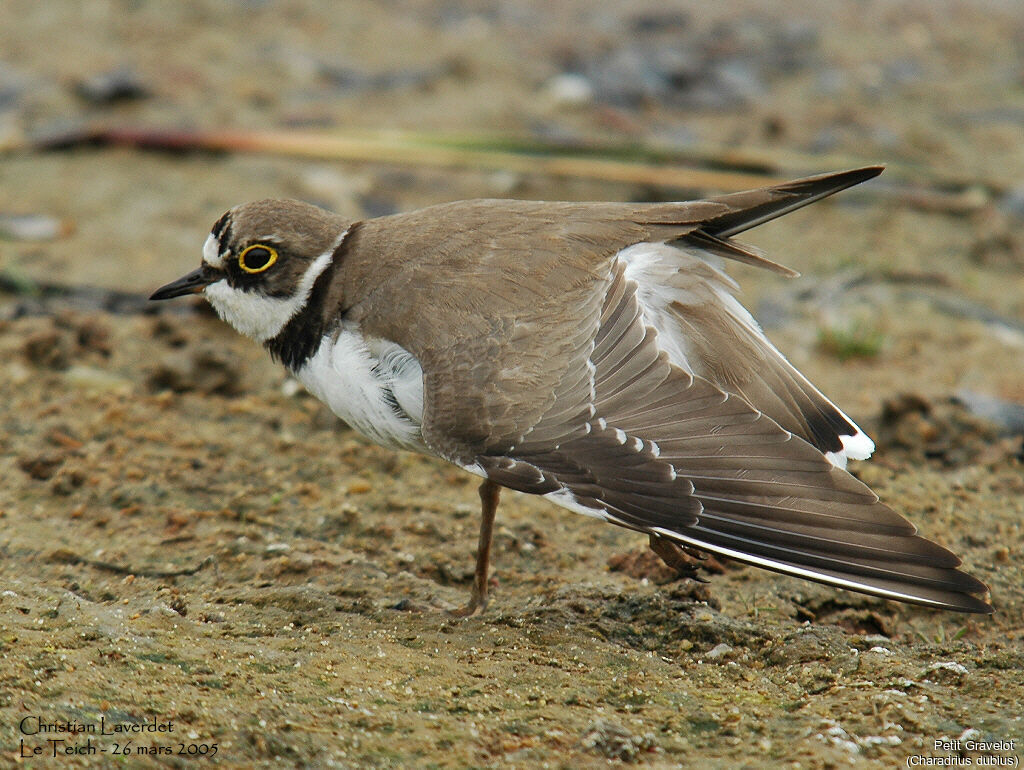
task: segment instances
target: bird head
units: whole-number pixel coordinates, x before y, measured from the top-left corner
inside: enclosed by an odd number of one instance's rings
[[[221,317],[239,332],[260,342],[270,340],[282,330],[291,318],[305,306],[315,281],[329,264],[349,225],[339,216],[300,201],[268,199],[241,205],[226,212],[214,225],[204,244],[201,267],[156,290],[149,299],[162,300],[201,292]]]

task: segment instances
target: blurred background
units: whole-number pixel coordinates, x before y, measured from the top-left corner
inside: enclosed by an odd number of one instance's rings
[[[124,287],[127,259],[131,289],[145,289],[149,269],[177,255],[191,259],[205,229],[226,207],[256,197],[293,195],[357,216],[473,196],[613,199],[687,196],[714,190],[714,176],[689,184],[615,184],[600,172],[554,177],[515,165],[456,173],[445,167],[343,163],[341,159],[284,157],[274,152],[167,155],[92,151],[33,153],[24,146],[88,127],[297,132],[380,139],[396,132],[453,140],[464,150],[580,151],[633,153],[632,159],[785,177],[860,163],[889,163],[891,171],[875,187],[903,183],[923,192],[924,204],[974,214],[994,203],[992,216],[1022,216],[1024,20],[1017,2],[794,2],[781,15],[772,3],[406,2],[190,2],[102,1],[37,3],[8,0],[0,36],[0,141],[5,147],[0,215],[41,214],[57,217],[67,226],[42,255],[4,247],[5,266],[65,274],[70,279]],[[965,251],[983,261],[1020,264],[1020,242],[974,244]],[[946,261],[930,244],[913,244],[900,259]],[[989,236],[1006,235],[1013,227],[988,221]],[[964,194],[948,202],[924,193]],[[886,195],[887,205],[900,205],[900,196]]]
[[[940,735],[1021,736],[1024,473],[1024,8],[1018,0],[707,2],[484,0],[192,0],[5,0],[0,8],[0,410],[0,569],[5,653],[18,670],[0,683],[4,749],[17,750],[15,726],[27,708],[61,718],[173,718],[203,739],[219,738],[223,761],[396,766],[448,755],[451,765],[540,761],[553,752],[570,764],[610,758],[674,766],[697,750],[708,767],[756,756],[791,766],[899,762]],[[791,360],[876,438],[879,454],[853,471],[990,584],[999,614],[984,622],[924,612],[748,570],[717,576],[708,590],[667,586],[636,536],[515,496],[501,508],[495,600],[481,624],[459,625],[388,609],[405,597],[452,604],[464,599],[475,541],[475,492],[445,466],[368,447],[297,389],[265,356],[195,305],[148,307],[151,290],[197,266],[208,228],[229,206],[263,197],[298,197],[358,219],[471,196],[592,200],[682,200],[875,162],[888,165],[882,177],[743,236],[803,275],[795,281],[736,265],[745,303]],[[929,694],[912,720],[893,691]],[[182,574],[212,555],[220,571]],[[771,651],[770,639],[792,640],[796,652]]]

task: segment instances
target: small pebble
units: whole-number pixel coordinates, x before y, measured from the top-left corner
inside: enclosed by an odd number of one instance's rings
[[[966,390],[961,390],[956,394],[955,399],[974,415],[994,423],[1008,433],[1024,433],[1024,404],[1015,403],[982,393]]]
[[[44,241],[57,239],[69,235],[74,229],[70,223],[48,215],[38,214],[0,214],[0,239],[24,241]]]
[[[22,347],[23,353],[29,362],[38,367],[56,370],[66,370],[70,365],[70,342],[66,335],[62,334],[57,330],[52,328],[31,333],[25,340]]]
[[[75,93],[82,99],[92,105],[108,105],[120,102],[140,100],[150,96],[150,91],[138,74],[126,68],[119,68],[112,71],[96,74],[79,81],[75,86]]]
[[[717,660],[724,657],[732,652],[733,648],[729,645],[724,643],[720,643],[702,656],[707,660]]]
[[[23,457],[18,459],[18,464],[19,468],[32,478],[36,480],[48,480],[55,474],[58,468],[63,464],[65,458],[61,455],[53,454],[51,455],[41,455],[30,457]]]
[[[925,675],[931,678],[950,678],[957,679],[968,676],[969,670],[961,664],[952,661],[936,662],[929,666],[925,671]]]
[[[558,107],[583,107],[593,101],[594,89],[590,81],[582,75],[571,73],[562,73],[552,78],[544,85],[543,92],[546,97]]]
[[[998,203],[999,208],[1004,212],[1019,219],[1024,219],[1024,182],[1014,187],[1002,197]]]
[[[238,362],[221,350],[211,345],[203,345],[185,350],[173,350],[162,357],[150,370],[145,382],[151,391],[169,390],[180,392],[196,391],[204,394],[239,395],[244,389],[244,379],[242,370]]]

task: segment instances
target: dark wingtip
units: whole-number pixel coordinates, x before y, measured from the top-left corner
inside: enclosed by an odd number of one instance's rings
[[[993,606],[987,602],[981,599],[975,597],[971,597],[973,600],[970,607],[962,611],[978,614],[992,614],[996,611]]]
[[[949,601],[938,608],[950,611],[977,614],[992,614],[996,611],[989,602],[990,596],[986,590],[980,596],[966,593],[958,595],[955,600]]]
[[[703,230],[720,238],[725,239],[868,180],[881,174],[885,167],[880,164],[806,177],[756,190],[720,196],[711,199],[734,207],[733,211],[702,223]]]
[[[776,189],[792,192],[798,189],[807,188],[811,190],[818,188],[826,189],[828,195],[856,185],[878,176],[885,170],[885,165],[879,165],[866,166],[837,172],[825,173],[795,180],[779,185]]]

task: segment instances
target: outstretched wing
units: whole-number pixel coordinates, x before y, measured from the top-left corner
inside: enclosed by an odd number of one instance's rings
[[[626,267],[626,276],[638,283],[638,296],[646,321],[659,331],[659,343],[674,364],[688,372],[707,379],[726,392],[737,395],[782,426],[817,447],[832,463],[845,468],[847,459],[867,459],[875,448],[872,441],[854,422],[801,374],[766,337],[755,320],[734,296],[737,286],[721,268],[721,259],[686,238],[675,245],[646,243],[631,246],[619,254]]]
[[[961,561],[948,550],[917,535],[914,526],[880,502],[874,493],[849,474],[829,463],[819,450],[749,405],[745,400],[675,366],[659,345],[658,332],[645,323],[636,283],[626,276],[627,264],[619,260],[613,268],[590,358],[591,383],[566,380],[559,399],[515,446],[476,457],[476,469],[503,486],[548,496],[566,507],[768,569],[883,597],[970,612],[990,612],[983,583],[958,570]]]

